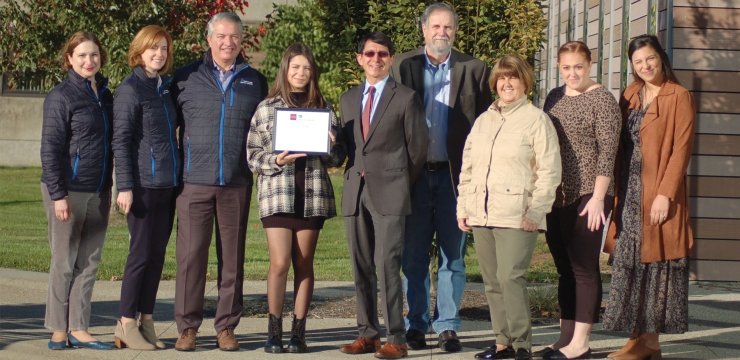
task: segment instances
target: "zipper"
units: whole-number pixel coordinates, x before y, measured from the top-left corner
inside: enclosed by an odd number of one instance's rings
[[[77,179],[77,175],[78,167],[80,159],[80,153],[79,146],[76,151],[75,159],[73,164],[72,175],[71,181],[73,182]]]
[[[108,142],[109,134],[108,117],[106,112],[100,99],[92,89],[89,81],[86,81],[86,85],[91,95],[98,105],[101,111],[103,119],[104,130],[103,147],[104,152],[103,156],[103,167],[99,182],[99,184],[96,192],[101,192],[105,181],[107,170],[107,165],[109,154],[109,146]],[[107,91],[107,86],[100,87],[100,93]]]
[[[172,155],[173,171],[172,178],[173,176],[173,184],[176,188],[177,184],[177,164],[176,147],[174,144],[174,128],[172,124],[169,112],[167,108],[167,104],[164,100],[163,95],[160,87],[160,98],[162,99],[162,103],[166,118],[168,126],[168,135],[171,148]]]
[[[187,137],[186,140],[186,149],[187,155],[186,170],[189,175],[190,169],[190,162],[191,158],[190,153],[190,144],[189,137]]]
[[[155,159],[153,150],[150,146],[150,161],[151,173],[152,181],[154,181],[155,173]]]
[[[218,150],[218,182],[220,186],[225,186],[225,181],[223,173],[223,157],[224,139],[223,141],[225,122],[226,100],[226,89],[231,89],[231,106],[233,106],[233,91],[232,84],[239,74],[244,70],[249,68],[249,66],[245,66],[237,71],[231,77],[225,88],[224,87],[219,79],[214,75],[212,71],[209,71],[212,77],[216,83],[222,94],[221,111],[219,123]]]
[[[501,117],[501,124],[496,131],[490,144],[490,151],[488,151],[489,155],[489,161],[488,159],[489,168],[487,172],[484,184],[486,195],[484,205],[484,214],[488,214],[488,207],[487,209],[488,201],[488,195],[490,192],[488,188],[489,180],[490,175],[491,177],[491,167],[493,155],[493,147],[495,146],[495,142],[501,130],[505,124],[506,120],[503,115],[499,113]]]

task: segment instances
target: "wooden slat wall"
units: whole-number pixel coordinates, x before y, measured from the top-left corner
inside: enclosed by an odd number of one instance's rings
[[[689,204],[696,241],[691,260],[693,278],[707,280],[740,280],[740,40],[740,0],[672,0],[673,18],[668,20],[667,1],[653,0],[652,5],[657,7],[657,36],[663,42],[672,37],[670,46],[673,65],[679,81],[693,93],[697,111],[696,139],[688,174]],[[557,50],[562,43],[571,40],[584,40],[592,50],[593,66],[591,75],[618,96],[621,90],[620,82],[627,73],[627,83],[631,82],[631,68],[622,59],[622,4],[626,2],[629,6],[628,33],[630,38],[647,33],[650,26],[647,15],[650,10],[648,0],[549,0],[546,9],[548,21],[548,41],[541,55],[539,98],[542,106],[548,91],[561,84],[556,63]],[[603,14],[603,29],[599,29],[599,14]],[[598,75],[596,62],[600,59],[602,72]],[[584,25],[587,29],[585,39],[583,29]],[[599,32],[603,41],[599,45]],[[584,1],[587,9],[584,15]]]
[[[706,280],[719,280],[740,281],[740,40],[740,1],[706,0],[674,0],[673,34],[674,38],[673,64],[679,81],[692,92],[697,108],[697,132],[689,171],[688,184],[692,222],[696,239],[691,258],[692,278]]]

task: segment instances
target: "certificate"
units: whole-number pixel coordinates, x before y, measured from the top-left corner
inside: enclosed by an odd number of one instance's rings
[[[280,153],[287,150],[292,153],[321,154],[328,154],[330,151],[330,143],[329,132],[331,128],[330,109],[279,108],[275,109],[275,120],[273,126],[273,152]]]

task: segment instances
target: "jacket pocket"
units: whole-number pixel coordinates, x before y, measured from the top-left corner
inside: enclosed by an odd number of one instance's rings
[[[525,196],[525,190],[524,185],[518,184],[497,184],[492,186],[491,193],[488,202],[488,211],[491,218],[498,220],[506,220],[517,221],[521,219],[525,213],[527,200]]]

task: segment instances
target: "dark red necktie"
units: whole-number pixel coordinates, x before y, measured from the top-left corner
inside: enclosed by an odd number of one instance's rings
[[[370,128],[370,121],[372,109],[372,105],[374,101],[374,94],[375,90],[374,86],[370,86],[368,90],[368,94],[367,98],[362,114],[361,123],[363,135],[365,140],[367,140],[369,134]]]

